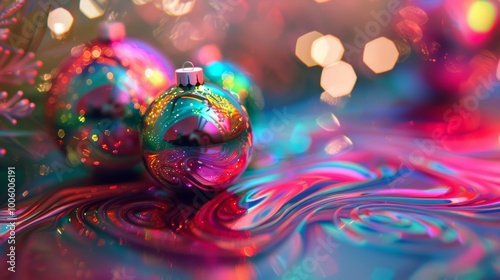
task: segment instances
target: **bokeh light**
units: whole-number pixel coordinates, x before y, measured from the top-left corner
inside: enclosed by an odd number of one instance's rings
[[[399,57],[399,52],[394,42],[389,39],[385,37],[380,37],[366,44],[363,55],[363,61],[374,73],[378,74],[383,73],[389,71],[393,69]]]
[[[65,34],[66,33],[70,30],[74,20],[73,17],[70,12],[63,8],[58,8],[51,11],[48,16],[47,23],[47,24],[49,28],[56,36],[60,36]]]
[[[355,71],[351,65],[343,61],[339,61],[324,68],[322,72],[321,79],[321,86],[327,93],[333,97],[338,97],[350,94],[356,82],[357,78]]]
[[[333,132],[334,131],[338,130],[340,127],[340,123],[338,119],[334,114],[330,113],[326,113],[316,118],[316,123],[322,128],[327,131]]]
[[[344,135],[342,135],[333,139],[327,144],[325,148],[325,152],[330,155],[338,155],[338,154],[346,152],[352,149],[353,145],[353,143],[351,139]]]
[[[80,0],[79,7],[80,11],[86,16],[90,19],[93,19],[102,16],[105,12],[109,5],[109,2],[106,0]]]
[[[411,20],[404,20],[398,23],[397,23],[395,28],[401,37],[411,42],[416,43],[420,41],[423,37],[423,32],[419,25],[413,21]]]
[[[482,0],[480,1],[476,1],[472,3],[468,10],[467,15],[467,21],[470,28],[474,31],[478,33],[485,33],[491,30],[495,22],[496,18],[496,9],[494,5],[488,1]]]
[[[499,60],[497,68],[497,71],[496,76],[499,81],[500,79],[500,60]]]
[[[429,18],[426,12],[420,8],[416,6],[407,6],[398,11],[400,12],[399,13],[404,19],[409,20],[415,23],[420,26],[421,26],[429,21]]]
[[[246,109],[252,121],[256,119],[260,113],[260,111],[264,106],[264,98],[260,89],[255,83],[250,75],[244,70],[233,63],[228,61],[215,61],[205,66],[204,72],[206,81],[207,82],[213,83],[231,92]]]
[[[334,97],[325,91],[321,93],[320,97],[320,101],[321,101],[326,104],[332,106],[340,106],[338,105],[342,104],[342,97]]]
[[[312,45],[315,40],[323,36],[324,35],[316,31],[313,31],[300,36],[297,40],[295,51],[295,54],[303,63],[309,67],[315,66],[319,64],[312,58],[311,53]]]
[[[196,60],[202,65],[207,65],[213,62],[217,61],[222,60],[222,54],[220,49],[217,45],[213,44],[209,44],[202,47],[196,52]]]
[[[195,6],[196,0],[178,0],[174,1],[159,1],[155,2],[155,5],[160,8],[166,13],[172,16],[182,16],[187,14],[191,12]]]
[[[311,55],[314,60],[321,66],[325,67],[336,62],[340,61],[344,53],[344,47],[339,39],[331,35],[325,35],[315,40],[312,45],[311,51]]]
[[[148,82],[149,82],[153,85],[159,87],[162,85],[164,85],[166,82],[165,78],[163,73],[156,69],[147,68],[144,73],[145,76]]]

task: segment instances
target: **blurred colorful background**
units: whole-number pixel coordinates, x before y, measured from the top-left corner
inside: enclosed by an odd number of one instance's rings
[[[500,31],[499,22],[500,2],[496,0],[51,0],[0,0],[0,175],[6,183],[0,187],[1,257],[9,260],[11,224],[15,220],[15,273],[7,269],[12,265],[2,260],[1,279],[499,279],[500,275]],[[187,60],[204,69],[205,80],[231,92],[248,113],[253,133],[253,155],[243,176],[222,192],[210,193],[198,191],[182,196],[153,180],[142,165],[138,124],[151,101],[174,82],[173,73]],[[123,22],[127,32],[100,30],[103,22]],[[15,167],[15,191],[8,190],[8,167]],[[123,45],[109,45],[112,36],[125,37]],[[8,199],[15,193],[15,203]]]

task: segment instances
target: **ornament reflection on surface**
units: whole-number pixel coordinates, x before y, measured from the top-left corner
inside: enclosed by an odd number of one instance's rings
[[[48,97],[46,115],[59,143],[64,148],[70,162],[80,162],[101,170],[119,169],[132,167],[141,161],[139,130],[142,116],[148,106],[160,92],[172,84],[173,67],[159,52],[142,42],[125,38],[125,29],[121,23],[107,23],[101,26],[100,39],[86,46],[74,57],[69,58],[62,67],[60,73],[55,79]]]
[[[177,86],[172,87],[156,99],[147,110],[144,121],[142,133],[143,155],[148,169],[154,178],[166,186],[182,191],[194,187],[207,191],[214,191],[225,189],[241,175],[247,167],[252,151],[252,134],[249,119],[245,108],[228,92],[216,86],[203,83],[203,72],[201,68],[181,68],[176,71]]]

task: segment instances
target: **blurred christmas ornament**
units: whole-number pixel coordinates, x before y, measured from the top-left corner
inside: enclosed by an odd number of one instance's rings
[[[240,102],[246,109],[252,121],[256,121],[257,118],[264,106],[264,100],[260,88],[256,86],[252,79],[241,69],[232,63],[225,61],[220,61],[211,63],[205,67],[205,78],[209,81],[233,93]]]
[[[252,132],[247,112],[229,92],[217,86],[204,84],[203,70],[198,67],[187,68],[176,69],[176,84],[156,99],[147,110],[144,120],[142,132],[143,155],[148,169],[153,177],[167,187],[171,187],[179,191],[183,191],[195,188],[207,191],[214,191],[226,189],[232,183],[243,173],[249,162],[252,151]]]
[[[98,170],[109,170],[133,167],[141,160],[139,131],[143,113],[158,94],[170,86],[173,81],[171,63],[152,47],[140,41],[125,38],[125,29],[123,24],[118,22],[101,23],[99,39],[84,47],[66,61],[55,79],[47,100],[46,115],[59,143],[64,149],[70,161],[79,161]]]

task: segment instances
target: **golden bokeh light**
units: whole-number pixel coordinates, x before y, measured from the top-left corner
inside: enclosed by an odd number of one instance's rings
[[[164,12],[172,16],[182,16],[187,14],[191,12],[196,4],[196,0],[172,0],[170,1],[161,1],[155,2],[155,6],[156,5],[161,8]]]
[[[327,104],[327,105],[334,106],[338,106],[342,104],[342,97],[334,97],[325,91],[321,93],[320,97],[320,101]]]
[[[399,57],[399,52],[394,42],[389,39],[385,37],[380,37],[374,40],[373,40],[366,44],[363,55],[363,61],[374,73],[378,74],[382,73],[387,72],[393,69]]]
[[[62,35],[68,32],[71,28],[74,21],[73,17],[70,12],[63,8],[58,8],[51,11],[48,16],[47,23],[48,27],[56,36],[58,35]]]
[[[345,51],[343,46],[341,42],[338,38],[331,35],[325,35],[315,40],[312,45],[311,52],[311,57],[321,66],[325,67],[336,62],[340,61]]]
[[[93,19],[102,16],[105,12],[109,4],[110,3],[106,0],[98,0],[100,1],[94,0],[80,0],[79,7],[80,11],[86,16],[90,19]]]
[[[324,68],[322,72],[321,79],[321,86],[330,96],[334,98],[339,97],[350,94],[353,89],[357,79],[356,73],[351,65],[343,61],[339,61]]]
[[[312,58],[311,53],[312,45],[315,40],[323,36],[324,35],[316,31],[312,31],[312,32],[307,33],[298,38],[297,41],[295,50],[295,54],[306,66],[310,67],[318,65],[318,63]]]
[[[347,152],[351,150],[353,146],[353,143],[351,139],[344,135],[342,135],[333,139],[327,144],[325,148],[325,152],[330,155],[336,155]]]
[[[407,6],[403,8],[398,12],[405,20],[409,20],[415,23],[420,26],[421,26],[428,22],[429,18],[426,12],[417,6]]]

